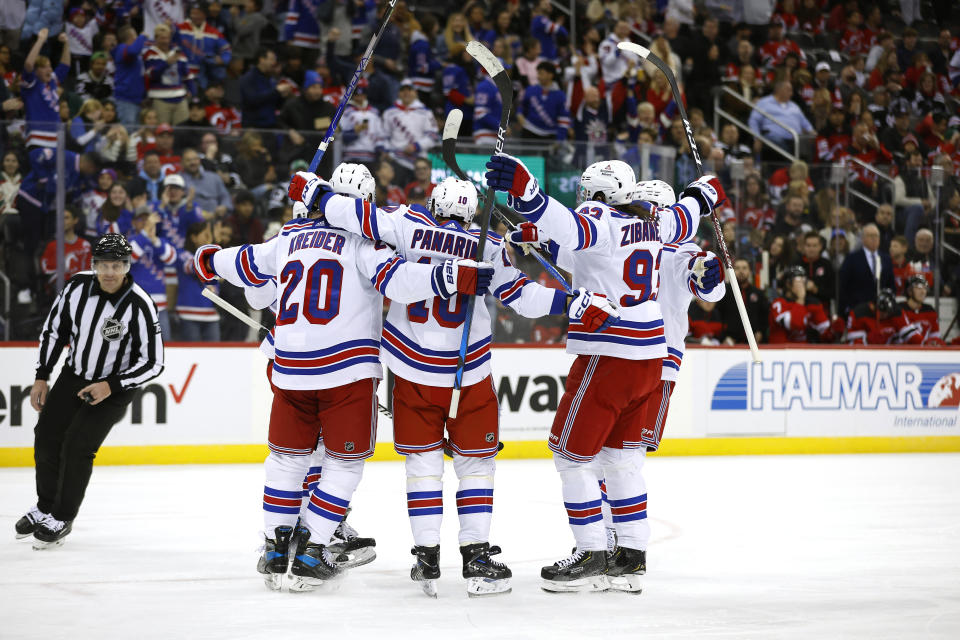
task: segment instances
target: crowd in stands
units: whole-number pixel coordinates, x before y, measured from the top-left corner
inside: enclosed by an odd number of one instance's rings
[[[595,157],[625,157],[641,144],[673,147],[672,180],[680,190],[698,171],[677,109],[683,99],[705,169],[721,176],[731,200],[719,214],[757,337],[763,342],[938,342],[921,294],[932,294],[938,265],[940,296],[955,297],[960,284],[960,264],[951,251],[937,259],[937,218],[945,219],[945,241],[960,241],[960,10],[949,1],[739,0],[723,3],[682,0],[579,0],[573,18],[548,1],[470,0],[463,4],[400,1],[340,123],[336,139],[341,160],[367,164],[377,180],[377,204],[426,203],[433,187],[428,152],[436,146],[446,114],[455,107],[464,110],[463,141],[491,146],[502,109],[496,87],[465,50],[467,41],[480,40],[501,59],[515,83],[515,114],[509,136],[547,155],[547,171],[571,145],[591,149]],[[246,339],[247,328],[216,312],[189,271],[191,248],[210,240],[223,245],[263,241],[292,215],[284,190],[292,172],[306,168],[387,5],[373,0],[5,0],[0,11],[0,269],[11,278],[19,316],[43,316],[56,274],[56,184],[61,177],[67,188],[64,216],[66,277],[90,266],[90,241],[109,230],[125,233],[134,245],[134,277],[158,303],[165,337],[189,340]],[[746,340],[730,295],[718,304],[696,301],[691,308],[691,341],[713,344]],[[564,323],[530,322],[505,311],[497,312],[497,340],[563,341]],[[662,72],[615,46],[626,39],[642,43],[670,65],[682,90],[676,97]],[[243,307],[243,294],[226,285],[221,294]],[[517,259],[535,278],[549,279],[521,256]],[[331,174],[333,153],[326,154],[318,173]],[[713,231],[705,224],[699,238],[710,247]],[[722,116],[714,129],[715,102],[734,119]]]

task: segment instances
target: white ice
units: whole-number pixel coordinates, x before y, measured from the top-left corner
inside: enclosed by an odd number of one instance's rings
[[[361,534],[378,538],[378,560],[349,574],[335,593],[276,593],[267,591],[255,571],[263,470],[255,465],[96,468],[81,515],[62,548],[33,552],[29,541],[13,540],[13,523],[33,502],[33,469],[0,469],[0,638],[132,638],[329,638],[623,638],[960,638],[960,454],[650,458],[647,469],[652,534],[644,593],[546,594],[539,589],[539,568],[569,553],[572,541],[561,504],[558,478],[549,460],[499,462],[492,542],[501,545],[514,574],[512,594],[468,600],[460,577],[452,483],[447,486],[439,600],[428,600],[408,577],[411,540],[406,515],[402,467],[395,463],[368,463],[350,518]]]

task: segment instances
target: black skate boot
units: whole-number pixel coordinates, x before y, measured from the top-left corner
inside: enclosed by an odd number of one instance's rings
[[[439,564],[439,545],[429,547],[425,546],[416,546],[411,549],[411,553],[417,557],[417,561],[411,569],[410,575],[412,580],[419,582],[421,587],[426,595],[435,598],[437,597],[437,592],[436,581],[441,575]]]
[[[257,565],[257,571],[263,575],[266,586],[272,590],[281,590],[283,575],[287,573],[289,558],[289,548],[294,529],[289,526],[279,526],[275,528],[275,538],[265,538],[264,551]]]
[[[33,533],[34,538],[33,547],[36,550],[42,550],[62,545],[63,539],[72,531],[72,521],[61,521],[48,514],[44,514],[42,518],[39,520]]]
[[[336,563],[334,557],[325,545],[311,543],[309,531],[305,527],[301,527],[296,530],[297,544],[291,572],[295,578],[289,587],[291,591],[311,591],[323,584],[336,578],[341,572]]]
[[[47,515],[40,511],[36,505],[15,523],[16,540],[32,536],[37,527],[39,522]]]
[[[376,557],[375,547],[376,543],[375,539],[359,537],[357,531],[345,521],[351,510],[347,508],[347,512],[335,531],[332,538],[332,543],[327,547],[336,559],[337,565],[342,569],[348,569],[364,565],[373,561]]]
[[[512,576],[512,571],[505,565],[490,557],[501,553],[500,546],[492,546],[484,542],[459,547],[463,558],[463,577],[468,579],[467,586],[468,597],[476,597],[508,593],[512,590],[509,580]]]
[[[570,556],[542,569],[541,576],[544,582],[541,586],[543,590],[551,592],[605,591],[609,587],[607,575],[606,551],[576,551]]]
[[[615,552],[608,557],[608,566],[607,573],[611,589],[639,594],[642,590],[642,578],[645,574],[645,551],[623,547],[618,547]]]

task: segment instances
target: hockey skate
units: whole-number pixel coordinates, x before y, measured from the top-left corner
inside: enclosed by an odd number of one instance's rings
[[[609,581],[610,589],[638,594],[642,591],[642,581],[645,574],[645,551],[623,547],[618,547],[614,553],[608,557],[608,566],[607,573]]]
[[[550,566],[542,568],[541,573],[543,580],[541,588],[549,592],[560,592],[603,591],[609,588],[607,573],[606,551],[577,551],[569,557],[562,559]]]
[[[441,575],[439,565],[439,545],[430,547],[424,546],[415,546],[410,552],[418,558],[411,570],[410,575],[411,579],[419,583],[424,593],[432,598],[436,598],[438,594],[436,582]],[[464,571],[466,577],[466,565]]]
[[[16,539],[20,539],[32,536],[34,532],[37,528],[38,524],[46,515],[35,506],[15,523]]]
[[[282,587],[283,576],[287,573],[289,561],[289,548],[294,528],[289,526],[277,526],[275,530],[275,538],[266,538],[263,553],[257,564],[257,571],[263,575],[265,584],[269,589],[277,591]]]
[[[292,579],[289,587],[289,591],[305,592],[315,590],[319,587],[334,580],[342,573],[337,565],[334,557],[325,545],[309,542],[310,534],[306,528],[301,527],[296,530],[297,543],[295,555],[291,569]]]
[[[467,579],[467,594],[471,597],[478,597],[510,593],[512,589],[509,582],[513,572],[506,566],[490,557],[502,552],[499,546],[491,546],[485,542],[462,546],[460,550],[463,558],[463,577]]]
[[[377,557],[375,549],[376,543],[375,539],[359,537],[357,531],[345,521],[351,509],[347,509],[344,519],[340,522],[332,537],[332,541],[327,548],[334,555],[337,565],[342,569],[350,569],[370,563]]]
[[[61,521],[48,514],[43,514],[43,517],[39,520],[33,533],[34,538],[33,547],[34,550],[42,550],[52,548],[63,544],[63,539],[72,531],[72,521]]]

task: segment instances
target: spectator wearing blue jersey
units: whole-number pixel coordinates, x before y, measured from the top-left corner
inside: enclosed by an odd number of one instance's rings
[[[421,20],[419,29],[414,28],[409,37],[408,54],[408,67],[410,76],[417,90],[419,99],[429,106],[432,101],[436,74],[443,69],[443,65],[436,59],[432,44],[436,36],[439,26],[435,17],[427,12]]]
[[[549,141],[554,140],[562,141],[569,138],[571,121],[565,105],[567,95],[555,85],[556,68],[551,62],[541,62],[537,67],[538,84],[528,87],[523,94],[517,116],[523,130],[522,134],[525,139]]]
[[[189,20],[176,26],[180,44],[187,57],[189,72],[202,89],[206,88],[209,80],[223,81],[226,74],[226,66],[231,58],[231,48],[222,32],[207,20],[207,10],[201,5],[195,4],[190,8]],[[319,45],[318,40],[314,46]]]
[[[587,87],[584,91],[583,99],[577,111],[574,121],[574,140],[587,145],[578,145],[578,153],[582,154],[579,159],[579,163],[584,165],[591,164],[595,161],[608,156],[607,149],[607,143],[610,139],[610,118],[606,102],[601,97],[599,91],[596,87]]]
[[[177,287],[176,312],[179,319],[180,336],[183,341],[192,342],[220,342],[219,314],[212,302],[202,295],[203,288],[210,287],[216,292],[217,284],[203,285],[194,274],[193,259],[194,252],[201,246],[212,243],[213,239],[210,223],[197,221],[186,229],[186,242],[183,250],[178,252],[176,261],[178,286]]]
[[[497,36],[496,32],[487,26],[487,10],[482,1],[476,1],[468,4],[464,12],[466,16],[468,27],[473,36],[473,39],[480,42],[485,45],[488,49],[492,50],[494,41]]]
[[[131,26],[122,26],[118,32],[118,39],[120,43],[111,52],[115,67],[114,90],[118,118],[124,125],[133,126],[138,123],[140,109],[145,95],[144,72],[144,66],[141,55],[147,42],[146,36],[137,34]]]
[[[444,113],[448,114],[454,108],[461,109],[463,113],[463,121],[462,128],[466,131],[472,129],[474,97],[471,79],[473,75],[474,62],[472,56],[466,52],[466,46],[460,43],[455,43],[451,49],[450,62],[444,69],[442,79],[443,93],[446,100]]]
[[[551,0],[539,0],[533,11],[533,15],[531,23],[531,34],[540,42],[542,50],[542,56],[553,63],[559,59],[558,48],[558,40],[565,40],[569,34],[563,24],[565,17],[561,14],[554,20],[550,19],[553,13]]]
[[[172,339],[164,272],[165,268],[175,263],[177,255],[175,248],[158,231],[160,215],[144,207],[138,210],[132,224],[133,228],[130,232],[129,241],[132,248],[130,274],[135,283],[141,287],[152,299],[157,309],[159,322],[163,339],[168,340]]]
[[[473,136],[475,144],[491,144],[496,140],[502,109],[502,99],[496,85],[486,72],[481,69],[475,92],[474,103]]]

